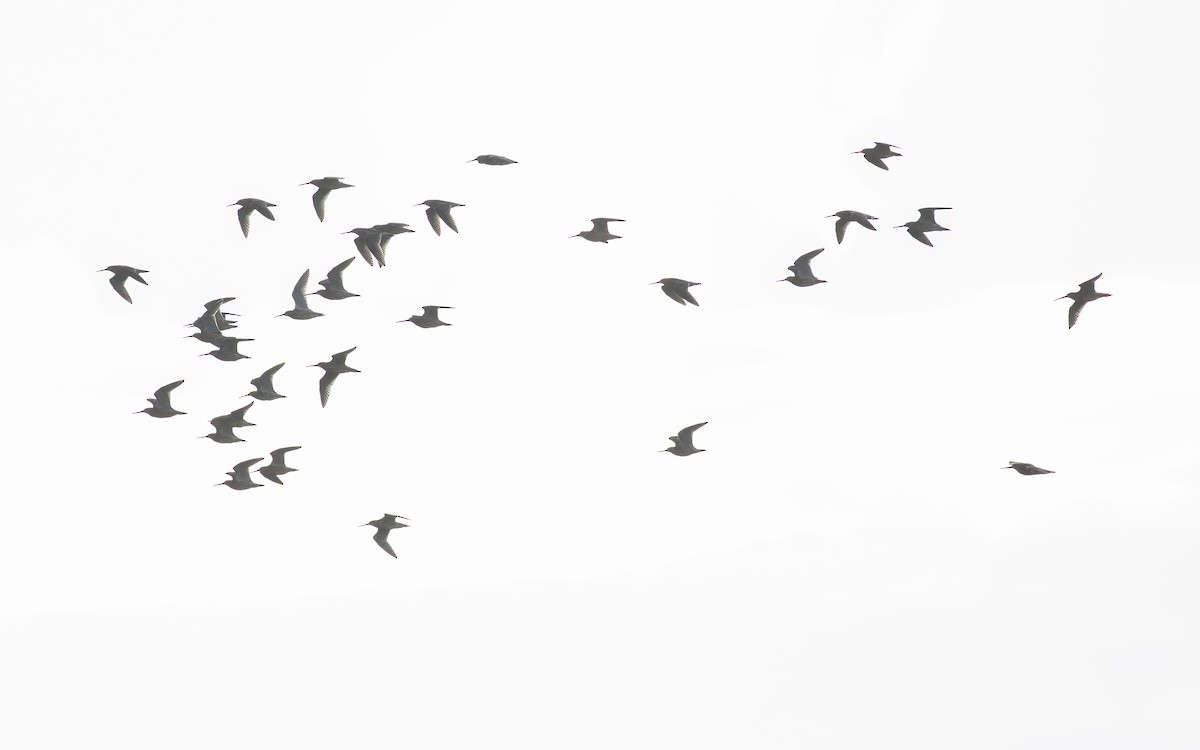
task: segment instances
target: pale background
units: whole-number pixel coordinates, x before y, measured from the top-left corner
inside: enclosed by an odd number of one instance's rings
[[[1200,747],[1198,374],[1195,350],[1198,50],[1186,4],[1063,2],[689,5],[647,2],[236,3],[34,2],[9,9],[0,35],[5,358],[5,499],[1,536],[0,745],[9,748],[583,748],[1078,749]],[[387,269],[348,268],[349,302],[312,301],[320,320],[276,318],[305,267],[316,279],[355,251],[347,228],[408,221],[418,232],[392,241]],[[218,363],[181,327],[213,297],[234,296],[249,361]],[[199,441],[210,418],[244,403],[249,379],[282,360],[279,401],[255,403],[240,445]],[[235,462],[294,444],[287,484],[240,492],[213,486]],[[948,206],[931,250],[896,229],[925,205]],[[391,537],[400,559],[382,554],[361,524],[388,511],[414,520]],[[113,263],[151,270],[127,305],[95,270]],[[322,411],[312,364],[358,346]],[[174,420],[132,414],[157,387],[182,377]],[[322,225],[301,182],[332,174],[357,186],[331,195]],[[453,199],[460,232],[433,236],[417,202]],[[1068,332],[1066,293],[1101,271],[1098,300]],[[775,283],[798,255],[823,245],[812,289]],[[698,281],[699,308],[677,306],[648,283],[668,275]],[[230,203],[247,196],[278,203],[274,224],[256,216],[244,240]],[[880,216],[875,234],[853,225],[839,247],[828,214],[845,208]],[[608,246],[571,238],[596,215],[625,218]],[[695,457],[658,453],[679,428],[704,420]],[[887,173],[850,154],[878,139],[902,147]],[[452,305],[446,329],[394,324],[427,304]],[[1058,472],[1029,478],[999,469],[1014,459]],[[519,160],[506,168],[464,163],[485,152]]]

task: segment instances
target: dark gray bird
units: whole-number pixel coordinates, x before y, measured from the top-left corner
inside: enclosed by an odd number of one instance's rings
[[[235,464],[233,471],[226,472],[230,479],[214,486],[226,485],[235,490],[244,490],[263,486],[252,481],[249,470],[249,467],[262,460],[262,458],[258,457]]]
[[[114,275],[110,278],[109,282],[113,289],[124,299],[131,304],[133,301],[128,291],[125,286],[127,279],[132,278],[145,286],[149,283],[139,275],[149,271],[122,265],[113,265],[97,271],[98,272],[109,272]]]
[[[704,452],[705,449],[698,449],[694,446],[693,439],[694,433],[700,428],[707,424],[707,422],[694,424],[683,429],[677,435],[670,438],[674,446],[659,452],[669,452],[677,456],[687,456],[700,452]]]
[[[200,437],[210,439],[215,442],[224,444],[240,442],[245,441],[232,432],[234,428],[227,423],[222,423],[218,424],[214,423],[214,432]]]
[[[246,198],[238,201],[228,207],[239,206],[237,214],[240,226],[243,232],[244,236],[248,238],[250,217],[253,212],[257,211],[271,221],[275,219],[270,209],[276,205],[263,200],[250,198]]]
[[[441,232],[441,222],[445,223],[454,232],[459,233],[450,210],[455,207],[461,207],[465,205],[442,200],[435,200],[431,199],[415,205],[423,205],[427,206],[426,216],[435,233],[440,236]]]
[[[256,389],[245,396],[255,398],[259,400],[272,400],[280,398],[285,398],[285,396],[277,393],[273,384],[273,376],[283,367],[285,363],[281,363],[270,368],[258,377],[251,380],[251,383]]]
[[[789,282],[798,287],[804,287],[826,282],[815,277],[811,269],[811,261],[817,255],[824,251],[822,247],[799,257],[788,269],[793,275],[779,281]]]
[[[950,231],[936,222],[934,212],[942,210],[953,210],[947,207],[927,207],[919,209],[919,220],[911,221],[895,228],[906,228],[908,232],[913,238],[926,245],[932,247],[932,242],[926,237],[926,233],[936,231]]]
[[[306,298],[306,289],[309,278],[309,270],[306,270],[301,276],[294,287],[292,294],[294,305],[293,309],[276,316],[281,317],[285,316],[297,320],[305,320],[323,316],[323,313],[317,312],[309,308]]]
[[[1010,466],[1006,467],[1002,467],[1002,469],[1013,469],[1023,475],[1033,475],[1055,473],[1054,471],[1043,469],[1029,463],[1015,462],[1010,461]]]
[[[245,415],[254,404],[253,401],[245,405],[226,414],[215,417],[210,420],[210,424],[219,431],[224,427],[229,429],[256,426],[245,419]]]
[[[384,250],[382,244],[384,234],[379,229],[373,228],[356,228],[343,233],[350,233],[355,235],[354,243],[356,248],[369,265],[374,266],[377,258],[381,267],[385,266],[384,259]]]
[[[1075,325],[1083,308],[1088,302],[1113,295],[1106,293],[1100,293],[1095,290],[1095,282],[1103,275],[1101,273],[1079,285],[1079,291],[1070,293],[1053,301],[1069,298],[1074,301],[1069,310],[1069,329]]]
[[[842,243],[847,227],[851,222],[855,222],[863,226],[872,231],[876,231],[875,227],[869,222],[872,220],[878,220],[878,217],[871,216],[861,212],[848,210],[843,210],[825,218],[833,218],[837,216],[838,220],[835,225],[835,231],[838,244]]]
[[[326,177],[312,180],[301,185],[312,185],[317,187],[317,191],[313,194],[312,201],[319,221],[324,222],[325,205],[326,200],[331,192],[336,189],[355,187],[342,182],[343,178],[337,177]]]
[[[886,171],[890,168],[884,163],[884,159],[897,156],[903,156],[892,149],[897,148],[889,144],[879,142],[875,142],[873,147],[854,152],[854,154],[863,154],[865,159],[870,163]]]
[[[487,155],[481,155],[473,159],[468,161],[468,163],[475,162],[486,165],[506,165],[519,163],[515,161],[502,156],[489,154]]]
[[[223,337],[211,342],[217,349],[198,356],[212,356],[217,359],[223,361],[230,362],[249,357],[239,352],[237,348],[239,343],[254,340],[248,338]]]
[[[344,287],[343,272],[354,260],[353,256],[331,269],[324,280],[318,282],[322,289],[312,293],[323,297],[329,300],[342,300],[360,295],[348,292]]]
[[[152,398],[146,400],[152,405],[134,414],[144,413],[157,418],[167,418],[187,413],[174,409],[170,400],[171,392],[186,381],[179,380],[163,386],[155,391]]]
[[[700,285],[700,282],[692,282],[675,278],[664,278],[650,284],[661,284],[662,291],[671,299],[682,305],[689,303],[698,307],[698,303],[690,292],[689,287]]]
[[[287,452],[302,448],[299,446],[293,446],[278,449],[271,451],[270,455],[272,460],[270,464],[259,469],[257,471],[269,480],[278,484],[284,484],[280,478],[283,475],[297,470],[291,467],[286,466],[285,461]]]
[[[394,514],[384,514],[381,518],[369,522],[360,526],[372,526],[376,528],[376,532],[373,536],[374,541],[387,553],[396,559],[397,556],[388,540],[390,530],[408,527],[409,524],[399,523],[396,519],[410,520]]]
[[[310,366],[323,368],[324,373],[319,382],[320,395],[322,406],[325,407],[329,398],[332,386],[337,376],[343,373],[359,373],[359,370],[350,367],[346,364],[347,356],[357,348],[355,347],[332,356],[330,361],[316,364]]]
[[[222,306],[227,303],[235,300],[237,298],[218,298],[205,303],[205,313],[201,318],[211,315],[216,323],[218,330],[225,330],[237,327],[235,323],[228,320],[226,316],[232,316],[237,317],[236,313],[228,312],[221,310]],[[199,328],[198,323],[199,319],[192,324]]]
[[[440,320],[437,313],[441,309],[453,309],[455,308],[444,306],[422,306],[423,314],[409,317],[411,318],[396,322],[410,322],[422,328],[429,328],[452,325]]]
[[[571,237],[581,237],[592,242],[606,243],[611,240],[621,238],[621,237],[611,233],[608,228],[609,222],[622,222],[622,219],[610,218],[592,218],[592,228],[579,233]]]

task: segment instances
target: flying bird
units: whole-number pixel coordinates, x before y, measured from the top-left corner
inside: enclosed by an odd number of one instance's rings
[[[167,418],[187,413],[174,409],[170,400],[171,392],[186,381],[179,380],[163,386],[155,391],[152,398],[146,400],[152,405],[134,414],[144,413],[157,418]]]
[[[458,233],[456,225],[450,212],[453,207],[461,207],[465,205],[442,200],[435,200],[431,199],[415,205],[423,205],[427,206],[426,216],[435,233],[440,236],[441,232],[441,222],[445,223],[453,232]]]
[[[452,325],[441,320],[438,316],[438,310],[443,309],[453,309],[455,308],[444,306],[422,306],[423,314],[411,316],[410,318],[396,322],[411,322],[422,328],[429,328]]]
[[[861,212],[848,210],[842,210],[825,218],[839,218],[835,225],[836,236],[838,244],[842,243],[847,227],[851,221],[858,223],[872,231],[876,231],[875,227],[869,222],[872,220],[878,220],[878,217],[871,216]]]
[[[799,257],[788,269],[793,275],[779,281],[789,282],[798,287],[804,287],[826,282],[815,277],[811,269],[811,262],[813,258],[822,252],[824,248],[820,248]]]
[[[342,182],[342,178],[338,177],[326,177],[309,181],[300,185],[312,185],[317,187],[317,191],[313,194],[312,201],[319,221],[324,222],[325,204],[329,194],[336,189],[355,187]]]
[[[227,303],[235,300],[236,298],[228,297],[230,298],[219,298],[210,301],[204,304],[205,312],[203,316],[192,324],[199,327],[199,320],[211,315],[217,325],[218,330],[225,330],[236,327],[236,323],[228,320],[226,316],[232,316],[237,317],[237,313],[227,312],[222,310],[222,306]]]
[[[1069,298],[1074,301],[1069,310],[1069,329],[1075,325],[1083,308],[1088,302],[1113,295],[1106,293],[1100,293],[1095,290],[1095,282],[1103,275],[1101,273],[1079,285],[1079,291],[1070,293],[1053,301]]]
[[[235,490],[244,490],[252,488],[264,486],[252,481],[249,471],[249,467],[263,459],[259,457],[236,463],[232,471],[226,472],[231,478],[214,486],[226,485]]]
[[[227,207],[240,206],[237,214],[240,225],[244,235],[248,239],[250,215],[256,211],[272,221],[276,220],[269,209],[276,205],[263,200],[251,198],[245,198]]]
[[[245,338],[227,337],[223,336],[214,341],[210,342],[218,348],[198,356],[212,356],[217,359],[223,361],[230,362],[249,357],[239,352],[237,347],[240,342],[253,341],[254,339]]]
[[[946,207],[928,207],[919,209],[919,219],[894,228],[906,228],[908,232],[913,238],[926,245],[932,247],[932,242],[926,237],[926,233],[936,231],[949,231],[948,229],[938,224],[935,219],[935,212],[942,210],[953,210]]]
[[[227,414],[221,415],[210,420],[210,424],[218,430],[225,428],[237,428],[255,426],[255,424],[248,422],[245,418],[247,411],[254,405],[253,401],[239,408],[234,410]]]
[[[1029,463],[1017,462],[1010,461],[1010,465],[1001,469],[1013,469],[1023,475],[1033,475],[1055,473],[1054,471],[1043,469]]]
[[[689,287],[699,285],[699,282],[692,282],[675,278],[664,278],[650,284],[661,284],[662,291],[671,299],[682,305],[689,303],[698,307],[698,303],[690,292]]]
[[[343,233],[355,234],[354,245],[369,265],[374,266],[376,258],[382,268],[384,264],[384,250],[382,244],[383,233],[378,228],[363,228],[359,227]]]
[[[621,237],[611,233],[608,228],[609,222],[620,222],[624,221],[623,219],[609,218],[592,218],[592,228],[579,233],[571,237],[581,237],[592,242],[606,243],[610,240],[616,239],[620,239]]]
[[[487,154],[489,155],[481,155],[473,159],[468,161],[468,163],[475,162],[486,165],[506,165],[519,163],[503,156]]]
[[[281,363],[268,369],[260,376],[250,380],[251,383],[256,389],[245,396],[255,398],[259,400],[272,400],[286,397],[277,393],[273,384],[273,376],[283,367],[285,363]]]
[[[210,439],[215,442],[226,444],[240,442],[244,442],[244,439],[239,437],[233,433],[233,427],[226,422],[218,423],[214,420],[210,422],[214,427],[214,432],[200,437]]]
[[[301,276],[295,285],[292,294],[294,305],[293,309],[276,316],[281,317],[285,316],[297,320],[305,320],[323,316],[323,313],[317,312],[309,308],[306,298],[306,289],[310,271],[306,270]]]
[[[323,297],[329,300],[342,300],[360,295],[348,292],[344,287],[343,272],[354,260],[353,256],[331,269],[324,280],[318,282],[322,289],[312,293]]]
[[[286,465],[286,453],[299,449],[302,446],[292,446],[273,450],[270,454],[272,460],[270,464],[259,469],[257,471],[269,480],[278,484],[284,484],[280,478],[283,475],[297,470]]]
[[[400,523],[395,519],[410,520],[394,514],[384,514],[381,518],[369,522],[360,526],[372,526],[376,528],[376,532],[373,536],[374,541],[387,553],[396,559],[397,556],[388,540],[389,532],[394,529],[408,527],[408,524]]]
[[[358,373],[362,371],[349,367],[346,363],[347,356],[357,348],[356,347],[333,355],[330,361],[316,364],[310,366],[323,368],[324,373],[319,382],[320,395],[322,406],[325,407],[329,398],[332,386],[338,375],[349,372]]]
[[[674,446],[659,452],[669,452],[677,456],[686,456],[705,451],[705,449],[696,449],[693,442],[693,435],[700,428],[708,423],[704,422],[692,425],[685,428],[680,431],[677,436],[669,437]]]
[[[134,302],[125,286],[127,279],[132,278],[144,285],[148,285],[148,282],[139,274],[148,273],[149,271],[122,265],[113,265],[97,271],[98,272],[109,272],[114,275],[110,278],[109,283],[118,294],[129,303]]]
[[[884,162],[884,160],[891,157],[903,155],[894,151],[895,147],[890,144],[876,142],[873,147],[854,152],[854,154],[863,154],[864,158],[870,163],[885,171],[890,169]]]

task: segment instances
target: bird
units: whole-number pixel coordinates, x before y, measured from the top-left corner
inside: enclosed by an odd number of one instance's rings
[[[310,365],[314,367],[320,367],[325,371],[319,382],[319,387],[322,406],[325,407],[329,398],[332,385],[339,374],[350,372],[357,373],[362,371],[349,367],[346,363],[347,356],[358,347],[354,347],[348,350],[332,355],[331,361]]]
[[[152,398],[146,400],[152,405],[134,414],[144,413],[157,418],[167,418],[187,413],[174,409],[170,401],[171,392],[186,381],[179,380],[163,386],[155,391]]]
[[[268,369],[260,376],[251,380],[251,383],[256,389],[245,396],[255,398],[259,400],[272,400],[280,398],[285,398],[285,396],[277,393],[273,384],[273,376],[287,363],[281,363]]]
[[[322,289],[312,293],[323,297],[329,300],[342,300],[360,295],[348,292],[344,286],[342,275],[345,269],[356,259],[351,257],[331,269],[324,280],[318,282]]]
[[[228,320],[226,316],[237,316],[237,313],[226,312],[221,309],[224,304],[235,300],[237,298],[218,298],[205,303],[205,313],[201,318],[211,315],[215,321],[219,330],[225,330],[236,327],[236,323]]]
[[[1010,465],[1001,469],[1013,469],[1023,475],[1033,475],[1055,473],[1054,471],[1043,469],[1029,463],[1017,462],[1010,461]]]
[[[363,228],[359,227],[343,233],[355,234],[354,245],[369,265],[374,266],[376,258],[382,268],[384,264],[384,252],[382,244],[383,234],[378,228]]]
[[[822,252],[824,248],[820,248],[799,257],[788,269],[793,275],[779,281],[789,282],[798,287],[804,287],[826,282],[815,277],[811,269],[811,262],[814,257]]]
[[[211,343],[219,348],[198,356],[212,356],[217,359],[223,361],[230,362],[249,357],[239,352],[236,348],[240,342],[253,341],[254,339],[245,338],[227,337],[223,336]]]
[[[609,218],[592,218],[592,228],[579,233],[571,237],[581,237],[592,242],[598,242],[607,244],[608,240],[620,239],[621,237],[611,233],[608,228],[609,222],[623,222],[623,219]]]
[[[467,163],[476,162],[486,165],[506,165],[519,163],[515,161],[503,156],[489,154],[485,155],[481,155],[467,162]]]
[[[240,226],[243,232],[244,236],[248,238],[250,217],[253,212],[257,211],[271,221],[275,220],[270,208],[276,205],[260,199],[246,198],[232,204],[227,207],[240,206],[237,213]]]
[[[133,300],[125,286],[127,279],[132,278],[144,285],[148,285],[148,282],[139,274],[148,273],[149,271],[122,265],[113,265],[97,271],[98,272],[109,272],[113,274],[109,281],[114,290],[124,299],[128,302],[132,304]]]
[[[441,326],[448,326],[452,324],[440,320],[438,316],[438,310],[443,309],[453,309],[455,308],[444,306],[434,306],[422,306],[423,314],[411,316],[410,318],[396,322],[411,322],[422,328],[431,328]]]
[[[381,518],[369,522],[360,526],[372,526],[376,528],[376,532],[373,536],[374,541],[387,553],[396,559],[396,554],[388,541],[389,532],[394,529],[409,527],[408,524],[400,523],[395,519],[410,520],[404,517],[393,514],[384,514]]]
[[[306,270],[299,279],[293,289],[292,296],[294,303],[293,309],[276,316],[281,317],[285,316],[297,320],[306,320],[325,315],[309,308],[306,298],[306,288],[310,271]]]
[[[650,284],[661,284],[662,291],[671,299],[682,305],[689,303],[699,306],[689,289],[689,287],[701,284],[698,282],[692,282],[674,278],[664,278]]]
[[[890,169],[882,160],[895,156],[904,156],[892,150],[896,147],[886,143],[876,142],[873,147],[854,152],[854,154],[863,154],[865,159],[870,163],[886,171]]]
[[[257,471],[269,480],[278,484],[284,484],[280,478],[283,475],[297,470],[291,467],[286,466],[285,461],[287,452],[299,449],[302,446],[292,446],[273,450],[270,454],[272,459],[270,464],[259,469]]]
[[[244,439],[239,437],[233,433],[233,427],[226,422],[218,423],[214,420],[210,421],[214,427],[214,432],[200,437],[213,440],[214,442],[227,444],[229,443],[244,442]]]
[[[932,243],[925,234],[934,231],[949,231],[948,229],[939,225],[935,219],[934,212],[941,210],[953,210],[947,207],[928,207],[919,209],[919,219],[894,228],[906,228],[908,232],[913,238],[926,245],[932,247]]]
[[[326,177],[309,181],[300,185],[312,185],[317,187],[317,191],[313,194],[312,201],[319,221],[324,222],[325,205],[326,200],[331,192],[336,189],[355,187],[342,182],[343,178],[337,177]]]
[[[1100,293],[1095,291],[1095,281],[1101,277],[1102,273],[1078,285],[1079,291],[1070,293],[1053,301],[1069,298],[1074,301],[1069,310],[1069,329],[1075,325],[1083,308],[1088,302],[1113,295],[1106,293]]]
[[[694,446],[693,439],[694,432],[708,423],[704,422],[692,425],[680,430],[677,436],[669,437],[674,446],[659,452],[669,452],[677,456],[687,456],[700,452],[704,452],[705,449],[698,449]]]
[[[210,420],[210,424],[219,431],[225,427],[232,429],[257,425],[248,422],[245,418],[247,411],[254,405],[253,401],[239,408],[234,410],[227,414],[221,415]]]
[[[253,482],[250,476],[249,467],[262,460],[262,456],[236,463],[232,471],[226,473],[231,478],[214,486],[226,485],[235,490],[244,490],[256,487],[264,486]]]
[[[870,224],[870,220],[878,220],[878,217],[871,216],[857,211],[843,210],[825,218],[839,218],[835,225],[836,236],[838,244],[842,243],[848,224],[853,221],[858,223],[872,231],[876,231],[875,227]]]
[[[461,207],[465,205],[442,200],[435,200],[431,199],[415,205],[423,205],[427,206],[426,216],[435,233],[440,236],[441,232],[441,221],[456,233],[459,233],[450,212],[453,207]]]

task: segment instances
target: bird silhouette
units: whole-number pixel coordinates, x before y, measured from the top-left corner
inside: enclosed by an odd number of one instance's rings
[[[689,303],[698,307],[698,303],[690,292],[689,287],[699,285],[699,282],[692,282],[676,278],[664,278],[650,284],[661,284],[662,291],[671,299],[682,305]]]
[[[927,207],[919,209],[919,219],[905,223],[895,228],[906,228],[908,232],[913,238],[926,245],[932,247],[932,243],[925,234],[933,231],[950,231],[936,222],[934,215],[936,211],[953,209],[945,207]]]
[[[369,522],[360,526],[372,526],[376,528],[376,532],[373,536],[374,541],[388,554],[395,558],[397,557],[388,540],[389,532],[394,529],[405,528],[409,524],[399,523],[396,519],[410,520],[394,514],[384,514],[381,518]]]
[[[256,388],[245,396],[255,398],[259,400],[272,400],[286,397],[276,392],[273,382],[274,375],[283,367],[285,363],[281,363],[266,370],[263,374],[256,378],[251,379],[250,383]]]
[[[312,293],[323,297],[329,300],[342,300],[360,295],[349,292],[345,289],[343,279],[343,272],[356,259],[352,257],[335,266],[329,271],[326,278],[318,283],[323,289]]]
[[[237,214],[239,223],[245,237],[248,238],[250,224],[249,223],[251,214],[256,211],[272,221],[276,220],[275,219],[270,209],[276,205],[260,199],[248,198],[244,198],[233,204],[231,204],[227,207],[240,206]]]
[[[325,314],[310,309],[306,299],[306,289],[310,271],[306,269],[293,288],[292,295],[294,305],[293,309],[281,314],[275,317],[287,317],[298,320],[306,320],[321,316]]]
[[[1069,320],[1068,329],[1072,328],[1076,323],[1083,308],[1088,302],[1113,295],[1106,293],[1100,293],[1095,290],[1095,283],[1102,275],[1102,273],[1078,285],[1079,291],[1070,293],[1053,301],[1069,298],[1074,301],[1069,310]]]
[[[359,227],[343,233],[355,234],[354,245],[369,265],[374,266],[377,259],[381,268],[385,265],[384,260],[384,250],[382,244],[383,234],[379,229]]]
[[[216,423],[216,420],[211,420],[215,431],[200,438],[207,438],[215,442],[225,444],[240,442],[244,442],[244,439],[236,435],[233,431],[234,428],[226,422]]]
[[[324,373],[319,382],[319,388],[322,407],[326,406],[329,398],[332,386],[338,375],[349,372],[358,373],[362,371],[349,367],[346,363],[347,356],[358,347],[354,347],[348,350],[332,355],[330,361],[316,364],[310,366],[323,368]]]
[[[486,165],[506,165],[519,163],[503,156],[487,154],[489,155],[481,155],[473,159],[468,161],[468,163],[475,162]]]
[[[422,328],[429,328],[452,325],[441,320],[438,316],[438,310],[443,309],[453,309],[455,308],[444,306],[422,306],[423,314],[411,316],[410,318],[396,322],[410,322]]]
[[[134,413],[144,413],[157,418],[167,418],[187,413],[174,409],[170,400],[171,392],[186,381],[179,380],[163,386],[155,391],[152,398],[147,399],[151,406]]]
[[[300,185],[313,185],[317,187],[317,190],[312,197],[314,208],[320,222],[324,222],[325,206],[326,200],[331,192],[336,189],[355,187],[351,185],[343,183],[341,177],[326,177],[309,181]]]
[[[825,218],[831,218],[838,217],[835,227],[836,238],[838,245],[842,243],[846,230],[847,226],[852,222],[858,223],[872,231],[876,231],[875,227],[869,222],[872,220],[878,220],[878,217],[871,216],[861,212],[848,210],[842,210]]]
[[[224,485],[236,490],[244,490],[256,487],[260,487],[264,485],[253,482],[249,472],[249,467],[262,460],[263,458],[259,457],[236,463],[232,471],[226,473],[231,478],[214,486]]]
[[[694,446],[693,439],[694,432],[708,423],[704,422],[692,425],[680,430],[677,436],[669,437],[674,446],[659,452],[668,452],[678,456],[687,456],[700,452],[704,452],[705,449],[698,449]]]
[[[254,339],[245,338],[227,337],[223,336],[210,342],[218,348],[198,356],[210,356],[222,361],[230,362],[245,358],[249,358],[248,355],[243,354],[238,351],[238,344],[242,342],[253,341]]]
[[[457,227],[451,214],[451,209],[455,207],[461,207],[465,205],[442,200],[435,200],[431,199],[415,205],[427,205],[426,216],[435,233],[440,236],[441,232],[441,222],[445,223],[453,232],[458,233]]]
[[[139,275],[149,271],[122,265],[112,265],[96,272],[109,272],[113,274],[109,280],[110,285],[123,299],[132,304],[133,300],[125,286],[127,279],[132,278],[145,286],[149,283]]]
[[[210,424],[218,430],[225,428],[237,428],[255,426],[255,424],[248,422],[245,418],[247,412],[254,405],[253,401],[226,414],[215,417],[210,420]]]
[[[1043,469],[1029,463],[1017,462],[1010,461],[1010,465],[1001,469],[1013,469],[1023,475],[1034,475],[1054,473],[1054,471]]]
[[[788,269],[793,275],[780,280],[789,282],[798,287],[804,287],[826,282],[815,277],[811,269],[811,260],[823,251],[822,247],[799,257]]]
[[[608,228],[609,222],[620,222],[624,221],[623,219],[609,218],[592,218],[592,228],[579,233],[571,237],[581,237],[592,242],[598,242],[607,244],[608,240],[620,239],[621,237],[611,233]]]
[[[270,464],[256,471],[272,482],[282,485],[283,483],[280,477],[285,474],[298,470],[287,466],[285,462],[287,453],[301,448],[301,446],[293,446],[276,449],[270,453],[272,459]]]
[[[890,169],[883,161],[888,158],[903,155],[898,153],[893,150],[895,147],[889,144],[879,142],[875,142],[873,147],[854,152],[854,154],[862,154],[867,161],[872,164],[885,171]]]

